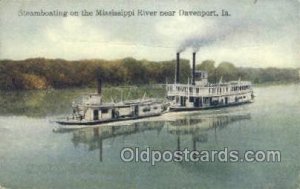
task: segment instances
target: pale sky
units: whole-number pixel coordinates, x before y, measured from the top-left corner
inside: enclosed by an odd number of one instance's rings
[[[59,58],[70,60],[87,59],[117,59],[128,57],[158,61],[175,59],[175,53],[185,41],[203,42],[197,54],[197,63],[210,58],[218,63],[222,61],[229,61],[238,66],[249,67],[300,67],[300,0],[256,0],[229,0],[162,1],[139,1],[135,0],[119,1],[89,0],[84,1],[70,0],[35,1],[31,0],[1,0],[0,5],[0,59],[12,59],[17,60],[36,57]],[[190,11],[195,10],[202,10],[206,11],[215,10],[220,13],[222,9],[228,10],[231,15],[230,17],[200,17],[194,16],[186,17],[182,16],[166,17],[141,17],[136,16],[128,18],[118,17],[84,17],[80,16],[76,17],[40,17],[18,16],[19,10],[32,11],[39,11],[42,9],[46,11],[58,10],[75,11],[88,10],[93,12],[97,9],[113,10],[136,10],[141,9],[159,11],[173,10],[177,11],[181,9]],[[188,48],[180,54],[182,58],[191,59],[193,48]]]

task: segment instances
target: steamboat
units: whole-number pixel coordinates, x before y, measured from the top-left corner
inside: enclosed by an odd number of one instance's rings
[[[176,65],[175,80],[174,84],[167,84],[166,86],[167,98],[170,102],[169,111],[182,111],[197,110],[231,106],[238,105],[253,102],[254,96],[251,82],[238,80],[237,81],[223,82],[221,78],[218,83],[208,83],[208,74],[204,71],[196,70],[195,66],[196,62],[196,54],[194,51],[193,55],[192,70],[192,79],[187,84],[183,84],[179,83],[180,71],[180,53],[177,53],[176,60]]]
[[[232,106],[253,102],[254,98],[251,82],[238,80],[239,81],[222,82],[222,78],[218,83],[209,83],[207,72],[198,70],[195,69],[196,59],[196,53],[193,53],[192,80],[186,84],[179,83],[180,58],[180,54],[177,52],[175,80],[174,84],[166,84],[166,93],[167,101],[159,99],[147,99],[143,97],[142,99],[123,101],[117,103],[113,102],[109,103],[102,101],[101,88],[102,83],[101,79],[98,79],[97,93],[84,96],[77,102],[73,102],[72,107],[73,112],[70,116],[56,121],[58,124],[65,125],[92,125],[110,122],[138,119],[148,117],[158,116],[169,111],[185,111],[205,109]]]
[[[140,99],[134,100],[123,101],[116,103],[115,102],[107,103],[102,101],[101,88],[101,79],[98,79],[97,93],[83,96],[77,102],[73,102],[72,107],[72,114],[65,118],[55,121],[59,124],[64,125],[92,125],[104,123],[120,121],[138,119],[147,117],[158,116],[162,114],[166,110],[163,104],[162,100],[158,99],[151,98],[147,99],[144,97]]]

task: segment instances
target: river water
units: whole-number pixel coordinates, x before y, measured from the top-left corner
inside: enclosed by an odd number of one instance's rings
[[[91,89],[77,89],[46,91],[8,92],[0,92],[0,188],[23,189],[39,188],[45,189],[88,188],[217,188],[223,189],[242,188],[300,188],[300,165],[299,161],[300,153],[300,85],[279,85],[254,88],[256,97],[255,102],[247,105],[219,109],[181,113],[172,113],[157,117],[133,122],[115,123],[101,127],[80,129],[69,131],[52,131],[57,125],[51,121],[67,112],[73,98],[83,93],[89,92]],[[249,150],[279,150],[281,154],[281,162],[192,162],[188,161],[180,162],[157,162],[154,167],[148,162],[123,162],[120,157],[121,150],[125,147],[138,148],[142,151],[148,147],[152,150],[168,151],[182,150],[186,148],[192,150],[221,150],[225,148],[242,152]],[[151,96],[155,96],[158,92],[152,90]],[[130,92],[140,96],[142,92]],[[108,89],[106,95],[112,94]]]

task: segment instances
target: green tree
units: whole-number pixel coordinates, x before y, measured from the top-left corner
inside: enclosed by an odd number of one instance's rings
[[[215,73],[217,77],[217,79],[220,79],[222,76],[224,81],[237,80],[239,79],[238,69],[232,63],[228,62],[221,62],[216,69],[216,71]]]

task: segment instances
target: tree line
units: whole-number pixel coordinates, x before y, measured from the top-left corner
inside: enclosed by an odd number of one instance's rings
[[[136,85],[160,83],[170,82],[174,82],[175,64],[175,60],[158,62],[143,60],[137,60],[133,58],[126,58],[112,61],[102,60],[86,60],[70,61],[59,59],[53,59],[35,58],[18,61],[6,60],[0,60],[0,89],[5,90],[41,89],[52,88],[81,87],[90,87],[95,86],[97,78],[101,78],[106,85]],[[189,62],[188,60],[181,60],[181,69],[182,75],[187,75],[190,73]]]
[[[174,82],[175,67],[176,61],[174,60],[157,62],[145,60],[137,60],[133,58],[126,58],[112,61],[95,59],[96,60],[86,60],[70,61],[59,59],[31,58],[33,59],[19,60],[20,61],[11,60],[0,60],[0,90],[17,90],[38,89],[76,87],[94,87],[96,82],[96,78],[101,78],[107,85],[137,85],[163,83],[170,83]],[[237,67],[233,64],[228,62],[223,62],[216,66],[213,60],[207,60],[196,66],[197,68],[208,72],[210,82],[214,82],[219,80],[222,75],[223,81],[236,80],[240,77],[244,80],[249,80],[255,83],[274,82],[291,82],[299,80],[299,74],[297,69],[280,68],[247,68]],[[191,71],[190,64],[188,60],[181,59],[180,70],[180,81],[186,83],[191,76]]]
[[[208,80],[211,82],[218,82],[222,76],[223,81],[238,80],[239,78],[243,80],[248,80],[256,84],[272,82],[273,83],[281,83],[296,82],[300,80],[300,76],[299,74],[300,69],[290,68],[274,68],[276,67],[260,68],[237,67],[233,64],[229,62],[222,62],[217,66],[215,66],[215,62],[212,60],[204,60],[201,64],[196,66],[197,69],[204,70],[208,72]]]

